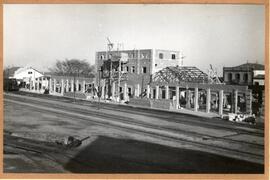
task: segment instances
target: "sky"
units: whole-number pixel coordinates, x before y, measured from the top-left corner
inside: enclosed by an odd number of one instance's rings
[[[67,5],[8,4],[4,4],[4,67],[17,66],[30,66],[42,71],[47,71],[48,68],[52,67],[57,60],[62,60],[74,58],[85,60],[93,65],[95,62],[95,51],[106,51],[107,41],[107,36],[115,44],[121,43],[124,49],[156,49],[177,50],[182,52],[186,57],[184,60],[184,65],[195,66],[207,73],[210,63],[221,75],[223,66],[236,66],[247,62],[264,64],[265,51],[264,46],[265,42],[264,9],[263,5],[176,5],[114,5],[110,4],[88,5]]]

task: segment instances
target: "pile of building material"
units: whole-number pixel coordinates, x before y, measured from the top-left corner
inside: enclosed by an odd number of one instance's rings
[[[253,114],[254,115],[247,114],[243,114],[229,113],[228,120],[231,121],[238,122],[242,122],[251,124],[255,124],[256,123],[255,120],[255,115]]]

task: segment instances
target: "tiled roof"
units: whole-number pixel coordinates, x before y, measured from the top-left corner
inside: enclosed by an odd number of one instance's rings
[[[243,64],[235,67],[238,68],[253,69],[254,70],[264,70],[264,65],[256,63],[247,63]]]

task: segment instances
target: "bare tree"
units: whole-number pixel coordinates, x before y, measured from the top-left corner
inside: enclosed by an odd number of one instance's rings
[[[86,60],[72,59],[66,59],[62,61],[58,60],[57,60],[53,68],[48,69],[53,73],[57,75],[68,76],[78,76],[94,78],[94,66],[89,64]]]

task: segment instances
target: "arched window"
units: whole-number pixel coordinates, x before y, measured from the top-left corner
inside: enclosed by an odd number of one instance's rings
[[[235,79],[238,83],[240,80],[240,74],[238,72],[235,76]]]

